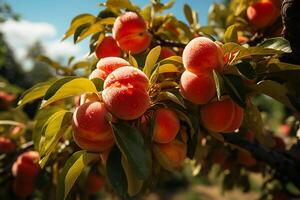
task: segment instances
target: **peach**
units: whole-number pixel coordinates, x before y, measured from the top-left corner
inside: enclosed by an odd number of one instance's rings
[[[0,91],[0,110],[5,110],[9,108],[16,98],[17,97],[13,94],[11,94],[9,93],[4,91]]]
[[[118,46],[114,38],[110,36],[106,36],[98,46],[95,51],[96,56],[98,59],[108,57],[120,57],[122,52],[121,53],[121,49]]]
[[[13,152],[16,148],[15,142],[14,144],[9,138],[8,138],[1,136],[0,137],[0,153],[9,153]]]
[[[177,140],[174,140],[169,143],[163,144],[158,144],[158,143],[154,145],[154,148],[158,150],[157,153],[159,153],[159,159],[161,159],[161,164],[167,164],[169,168],[170,167],[175,169],[179,169],[182,165],[184,160],[185,160],[187,152],[187,148],[186,144]]]
[[[12,173],[16,180],[26,182],[34,182],[34,180],[38,175],[40,171],[40,168],[38,163],[39,161],[39,156],[38,152],[34,151],[28,151],[18,156],[17,160],[14,163],[12,167]]]
[[[175,139],[176,136],[179,131],[180,127],[180,123],[179,119],[177,115],[173,110],[166,108],[161,108],[155,111],[155,119],[153,135],[153,140],[158,143],[168,143]]]
[[[174,52],[171,48],[166,47],[162,47],[160,55],[160,58],[163,59],[173,56],[176,56],[175,50]]]
[[[247,43],[249,40],[249,38],[244,36],[238,36],[238,43],[241,44]]]
[[[97,64],[97,68],[90,74],[89,79],[98,78],[105,80],[108,75],[113,71],[118,68],[125,66],[130,66],[130,63],[123,59],[118,57],[105,57],[107,58],[100,59]]]
[[[206,103],[216,95],[216,90],[215,83],[213,77],[211,73],[204,73],[197,75],[186,70],[182,75],[180,81],[180,91],[183,97],[192,102],[195,104],[204,104]]]
[[[90,151],[94,152],[98,152],[106,150],[114,145],[114,140],[112,128],[106,118],[108,113],[108,112],[104,104],[96,101],[97,102],[88,102],[76,108],[76,109],[73,115],[73,137],[77,145],[81,148]]]
[[[127,52],[131,52],[133,54],[137,54],[142,52],[148,48],[151,42],[152,37],[150,33],[149,33],[147,29],[147,25],[144,19],[138,14],[134,12],[126,12],[120,16],[116,19],[114,24],[113,27],[113,36],[115,40],[116,40],[119,47],[123,50]]]
[[[200,114],[202,121],[203,125],[209,130],[216,132],[232,132],[240,127],[241,124],[243,120],[243,114],[244,112],[242,108],[241,108],[230,99],[225,99],[221,101],[217,101],[204,105],[201,109]]]
[[[143,115],[145,111],[149,108],[150,103],[150,99],[147,93],[147,89],[149,85],[149,81],[146,75],[140,70],[133,67],[130,66],[126,67],[122,67],[117,69],[110,74],[104,82],[104,89],[102,93],[102,97],[105,104],[109,111],[117,117],[124,120],[132,120],[137,118]]]
[[[277,15],[277,9],[273,3],[271,1],[267,0],[262,0],[264,1],[260,1],[253,4],[248,7],[246,12],[249,22],[254,28],[259,29],[264,28],[270,25],[274,22],[274,16]]]
[[[17,196],[25,198],[26,197],[32,195],[35,190],[35,186],[33,182],[25,182],[17,180],[14,180],[13,183],[13,191]]]
[[[93,194],[97,192],[103,188],[105,184],[105,180],[104,177],[94,172],[91,172],[88,176],[86,182],[86,186],[88,194]]]
[[[243,150],[239,150],[241,151],[238,151],[237,160],[239,163],[247,167],[254,167],[252,166],[256,165],[257,161],[256,160],[251,154],[251,153],[248,152]]]
[[[220,46],[208,38],[204,37],[197,37],[190,41],[184,49],[182,57],[184,66],[187,70],[196,74],[198,74],[215,69],[219,70],[223,67],[224,63],[223,58],[223,51]]]

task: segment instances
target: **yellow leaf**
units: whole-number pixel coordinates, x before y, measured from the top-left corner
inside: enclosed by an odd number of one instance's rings
[[[155,48],[151,49],[151,50],[147,56],[145,64],[143,71],[147,76],[148,77],[150,77],[152,72],[159,57],[160,56],[161,48],[160,46],[156,46]]]

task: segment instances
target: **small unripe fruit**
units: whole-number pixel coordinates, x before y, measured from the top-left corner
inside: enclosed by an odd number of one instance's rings
[[[104,38],[101,43],[100,43],[95,51],[96,56],[98,59],[108,57],[120,57],[122,52],[121,53],[121,49],[118,46],[114,38],[110,36],[108,36]]]
[[[173,56],[176,56],[176,53],[171,49],[167,47],[162,47],[160,55],[160,58],[163,59]]]
[[[267,27],[267,26],[271,25],[274,21],[274,17],[276,14],[277,9],[271,1],[268,0],[264,0],[253,4],[247,8],[247,16],[250,23],[253,27],[258,29]]]
[[[201,108],[200,115],[204,126],[209,130],[216,132],[224,132],[222,133],[232,132],[240,127],[241,124],[243,120],[243,109],[241,108],[230,99],[226,99],[221,101],[216,101],[205,105]]]
[[[15,142],[14,144],[9,138],[8,138],[0,136],[0,153],[9,153],[13,152],[16,148]]]
[[[122,67],[126,66],[130,66],[130,63],[123,59],[118,57],[105,57],[107,58],[100,59],[97,64],[97,68],[90,74],[89,79],[98,78],[102,78],[100,79],[105,80],[110,73],[116,69]]]
[[[224,65],[223,56],[223,51],[220,46],[211,40],[205,37],[197,37],[190,41],[185,48],[182,55],[183,63],[184,66],[187,70],[196,74],[200,74],[214,69],[218,70],[222,69],[223,65]]]
[[[149,108],[150,103],[150,99],[147,93],[147,89],[149,84],[149,81],[147,77],[143,72],[136,68],[128,66],[130,67],[122,67],[117,69],[110,74],[107,78],[104,83],[104,89],[102,93],[103,100],[106,106],[110,111],[113,114],[117,117],[124,120],[132,120],[137,118],[143,115],[145,111]]]
[[[39,161],[39,156],[38,152],[34,151],[28,151],[18,156],[17,160],[14,163],[12,167],[12,174],[15,178],[16,180],[24,182],[34,182],[35,179],[40,171],[40,167],[38,163]]]
[[[153,140],[158,143],[168,143],[175,139],[176,136],[179,131],[180,127],[180,123],[179,119],[177,115],[173,110],[165,108],[161,108],[155,111],[155,119],[153,136]]]
[[[73,137],[77,145],[82,149],[94,152],[98,152],[103,151],[110,148],[114,145],[114,141],[112,129],[109,123],[106,119],[108,112],[104,104],[100,102],[88,102],[78,107],[77,107],[73,115]]]
[[[117,43],[121,49],[127,52],[131,52],[133,54],[137,54],[142,52],[148,48],[151,42],[151,38],[152,38],[151,34],[149,33],[147,29],[147,25],[144,19],[138,14],[134,12],[125,12],[125,13],[118,17],[115,21],[113,28],[113,36],[117,42]]]
[[[208,72],[197,75],[186,70],[182,75],[180,81],[180,91],[183,97],[192,102],[195,104],[205,104],[216,95],[216,89],[214,80],[212,74]]]

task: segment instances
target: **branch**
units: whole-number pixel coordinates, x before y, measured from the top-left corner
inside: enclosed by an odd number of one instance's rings
[[[149,30],[149,31],[152,35],[154,40],[155,39],[161,46],[172,47],[185,48],[186,44],[181,43],[172,41],[167,41],[164,39],[163,39],[157,35],[155,35],[155,33],[153,31]]]
[[[257,143],[250,142],[246,140],[235,134],[223,134],[224,138],[226,142],[233,144],[247,150],[258,160],[264,161],[266,163],[278,173],[283,177],[286,177],[298,187],[300,187],[300,170],[299,168],[293,159],[292,159],[287,155],[267,148]]]

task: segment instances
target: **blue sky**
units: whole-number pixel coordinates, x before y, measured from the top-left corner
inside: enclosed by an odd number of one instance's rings
[[[61,43],[60,40],[67,29],[73,17],[79,14],[88,13],[97,14],[101,8],[97,5],[100,3],[106,1],[102,0],[4,0],[10,4],[15,12],[21,15],[21,21],[17,22],[9,21],[4,24],[0,25],[0,31],[2,31],[7,38],[8,43],[13,49],[18,59],[23,62],[25,56],[26,50],[33,42],[37,40],[41,41],[46,48],[48,56],[57,59],[58,56],[65,57],[75,55],[78,57],[83,56],[88,50],[87,40],[81,44],[74,46],[71,39]],[[173,8],[166,11],[174,13],[177,18],[185,21],[183,10],[183,5],[187,3],[195,10],[198,12],[201,25],[206,24],[208,9],[213,2],[218,2],[222,0],[191,0],[187,1],[181,0],[177,0],[175,3]],[[149,0],[132,0],[133,3],[141,7],[143,7],[151,1]],[[162,0],[162,2],[166,2],[166,0]]]

